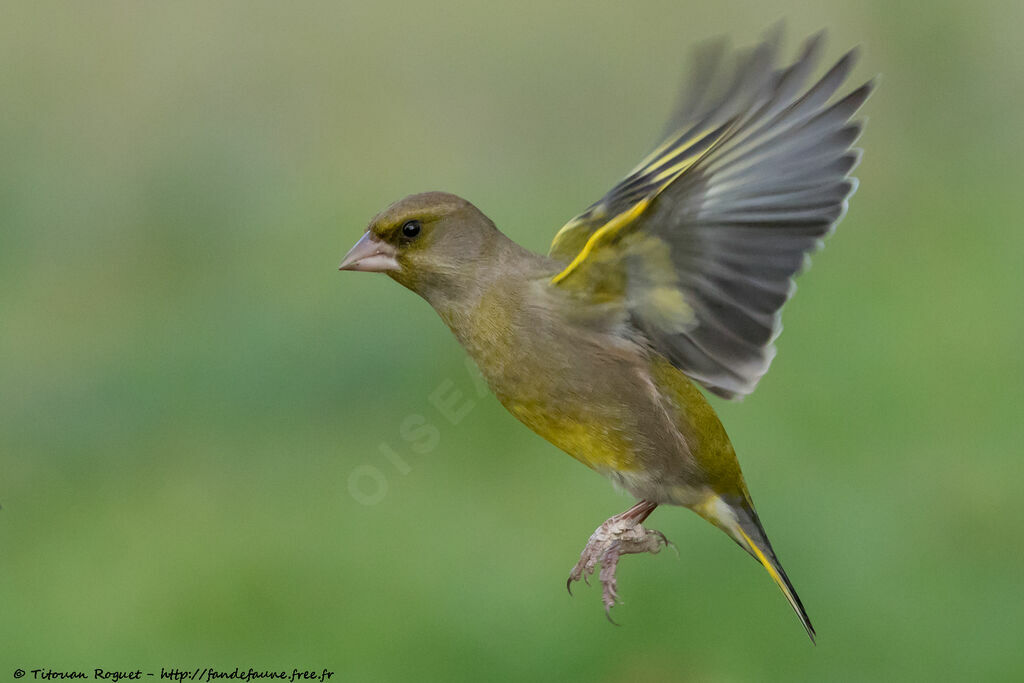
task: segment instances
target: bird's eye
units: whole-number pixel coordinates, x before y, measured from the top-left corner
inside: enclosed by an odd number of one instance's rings
[[[407,238],[414,238],[421,232],[421,225],[419,221],[413,220],[405,223],[402,227],[402,234]]]

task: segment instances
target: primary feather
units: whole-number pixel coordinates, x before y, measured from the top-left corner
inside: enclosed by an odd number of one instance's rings
[[[757,48],[734,57],[732,67],[725,66],[725,47],[719,43],[700,52],[691,88],[676,110],[664,140],[629,174],[596,203],[564,226],[554,238],[549,255],[568,264],[551,282],[584,302],[622,301],[630,324],[679,369],[718,395],[732,398],[750,394],[776,354],[773,342],[781,330],[780,309],[793,293],[793,278],[842,217],[857,181],[849,176],[861,156],[854,146],[863,125],[851,119],[873,90],[870,82],[829,104],[850,73],[857,52],[849,52],[808,88],[803,87],[820,57],[822,36],[811,37],[791,66],[775,67],[779,38],[776,32]]]

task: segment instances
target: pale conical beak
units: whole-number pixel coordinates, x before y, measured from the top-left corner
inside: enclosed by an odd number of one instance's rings
[[[400,270],[400,266],[395,258],[396,252],[394,247],[374,237],[368,230],[345,256],[339,266],[339,270],[344,270],[374,272],[380,272]]]

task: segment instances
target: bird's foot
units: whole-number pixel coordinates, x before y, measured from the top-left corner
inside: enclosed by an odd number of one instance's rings
[[[566,585],[571,595],[571,584],[582,579],[589,585],[588,577],[593,574],[597,565],[602,566],[598,576],[603,588],[602,599],[607,617],[611,622],[610,609],[620,600],[617,591],[616,569],[621,555],[644,553],[657,554],[663,546],[670,545],[664,534],[659,531],[645,528],[641,523],[642,519],[638,519],[634,509],[610,518],[596,529],[581,553],[579,561],[571,571]]]

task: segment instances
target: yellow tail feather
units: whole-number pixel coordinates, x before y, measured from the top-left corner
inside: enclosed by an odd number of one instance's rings
[[[778,586],[800,619],[813,643],[815,639],[816,633],[796,591],[775,555],[767,536],[753,507],[746,495],[732,504],[717,495],[712,495],[700,504],[693,507],[694,511],[728,534],[763,566]]]
[[[774,556],[770,560],[765,552],[756,544],[744,530],[737,525],[735,530],[742,539],[747,549],[764,567],[781,590],[800,619],[813,643],[815,639],[815,631],[805,610],[794,588],[769,547],[768,552]]]

